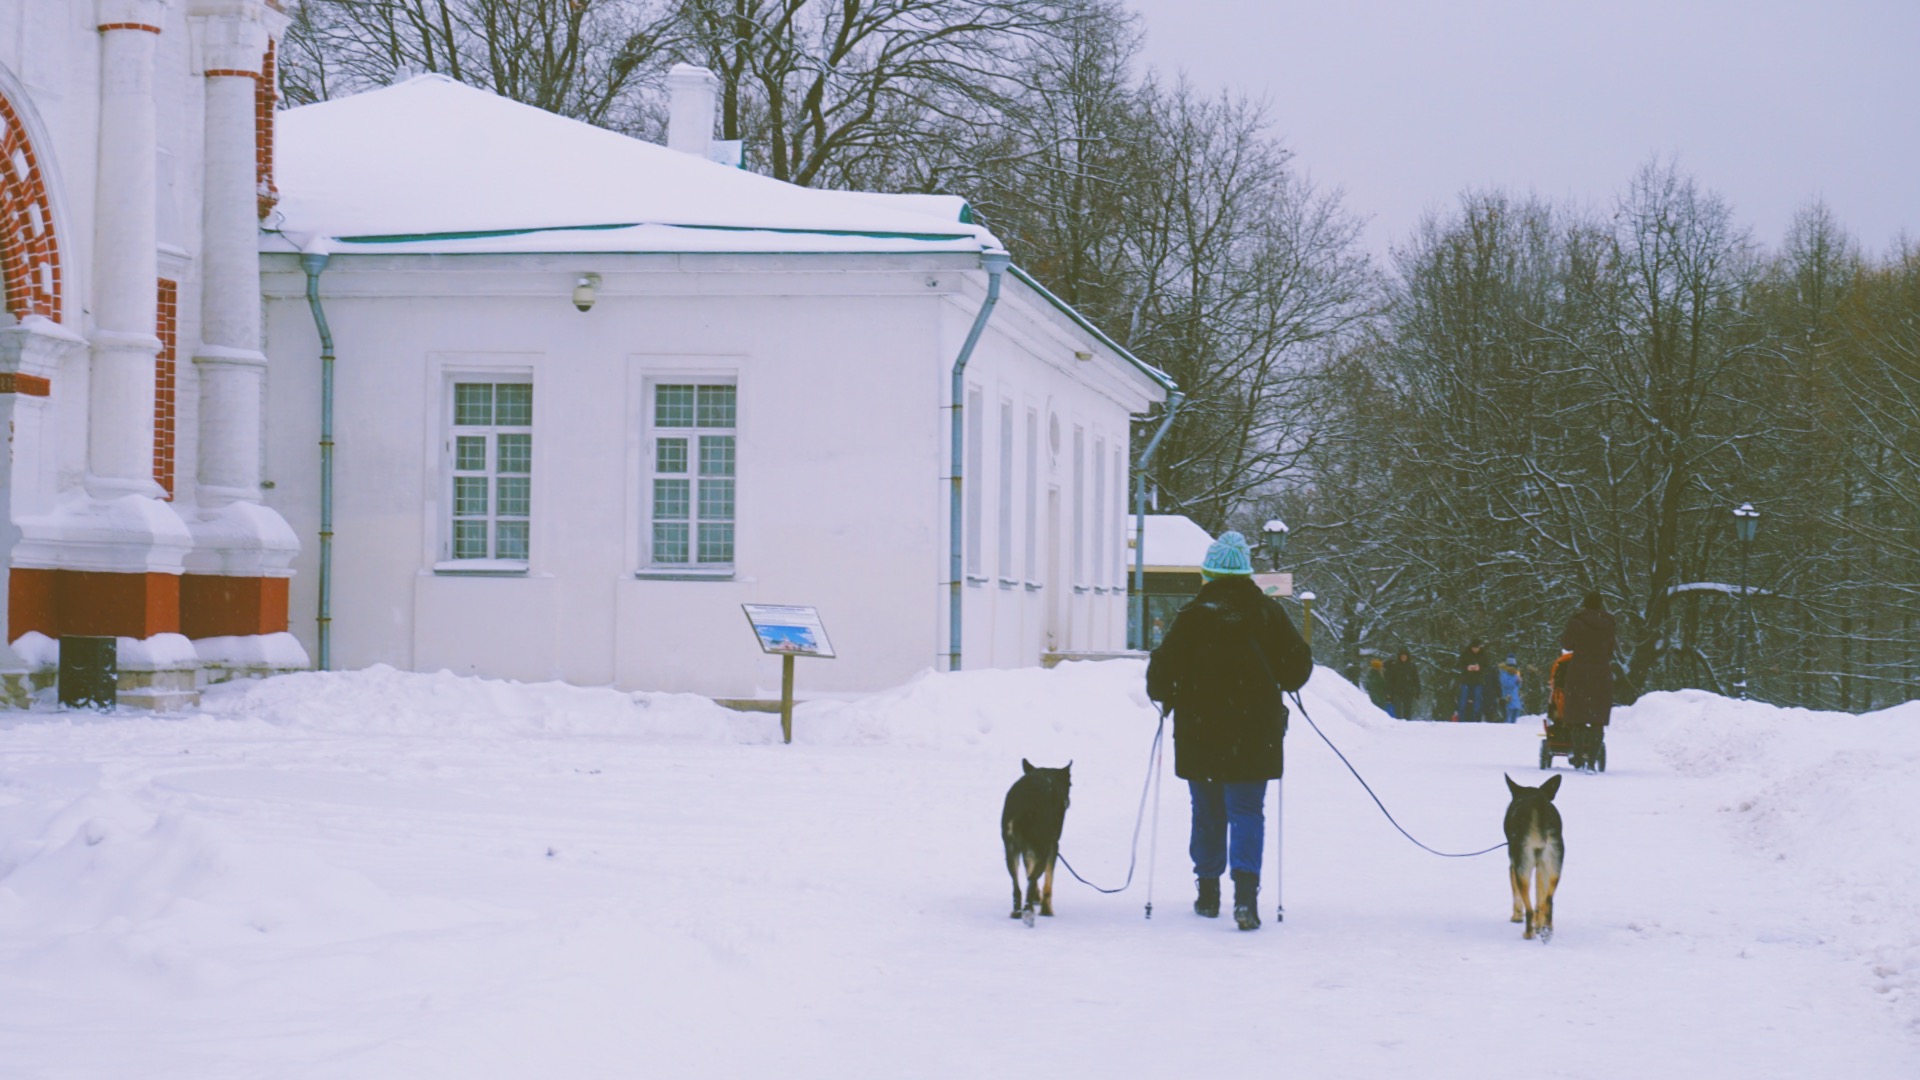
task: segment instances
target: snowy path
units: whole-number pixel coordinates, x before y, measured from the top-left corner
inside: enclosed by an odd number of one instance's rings
[[[373,672],[287,679],[215,695],[202,715],[79,723],[33,714],[0,725],[0,1076],[23,1077],[1157,1076],[1222,1071],[1299,1077],[1920,1076],[1919,800],[1920,710],[1819,718],[1692,695],[1658,695],[1619,718],[1608,775],[1563,781],[1568,853],[1552,945],[1523,942],[1508,917],[1504,856],[1439,860],[1404,842],[1299,718],[1287,743],[1285,922],[1248,935],[1189,913],[1184,785],[1166,777],[1154,919],[1142,920],[1143,888],[1103,897],[1060,875],[1056,917],[1029,931],[1006,917],[1009,893],[994,826],[1020,758],[1075,767],[1064,850],[1090,878],[1118,882],[1152,728],[1135,664],[932,678],[859,703],[805,708],[788,747],[765,717],[737,717],[695,700]],[[1322,671],[1306,703],[1409,829],[1436,847],[1467,850],[1498,842],[1506,772],[1534,784],[1537,727],[1394,724]]]

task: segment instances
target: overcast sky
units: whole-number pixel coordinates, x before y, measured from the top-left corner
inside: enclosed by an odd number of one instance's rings
[[[1367,241],[1377,253],[1402,241],[1425,209],[1447,207],[1467,187],[1497,186],[1608,207],[1641,163],[1664,154],[1731,202],[1737,219],[1776,248],[1796,209],[1821,196],[1869,252],[1882,253],[1901,230],[1920,240],[1920,0],[1181,0],[1126,0],[1144,18],[1146,62],[1167,73],[1182,68],[1203,89],[1237,88],[1268,97],[1278,132],[1317,182],[1345,188],[1348,208],[1371,220]]]

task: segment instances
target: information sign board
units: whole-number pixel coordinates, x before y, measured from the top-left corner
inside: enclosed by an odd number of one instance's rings
[[[787,656],[803,656],[832,658],[836,655],[816,609],[812,606],[743,604],[743,609],[765,653]]]

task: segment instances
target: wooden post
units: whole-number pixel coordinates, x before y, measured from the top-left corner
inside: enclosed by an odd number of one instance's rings
[[[791,744],[795,656],[788,654],[783,657],[781,704],[781,723],[783,735],[783,743]]]

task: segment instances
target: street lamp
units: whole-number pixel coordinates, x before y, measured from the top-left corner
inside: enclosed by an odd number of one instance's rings
[[[1750,544],[1756,535],[1759,513],[1749,502],[1744,502],[1734,510],[1736,535],[1741,545],[1740,591],[1742,598],[1743,625],[1737,639],[1736,664],[1738,674],[1737,689],[1739,698],[1743,700],[1748,696],[1748,675],[1746,661],[1747,640],[1751,632],[1751,597],[1747,583],[1747,569]]]
[[[1285,552],[1289,536],[1289,529],[1285,522],[1276,519],[1267,521],[1262,528],[1263,536],[1263,549],[1270,562],[1270,569],[1276,572],[1280,570],[1280,561]]]
[[[1310,651],[1313,624],[1311,614],[1316,595],[1311,591],[1303,591],[1299,596],[1303,609],[1303,641]]]

